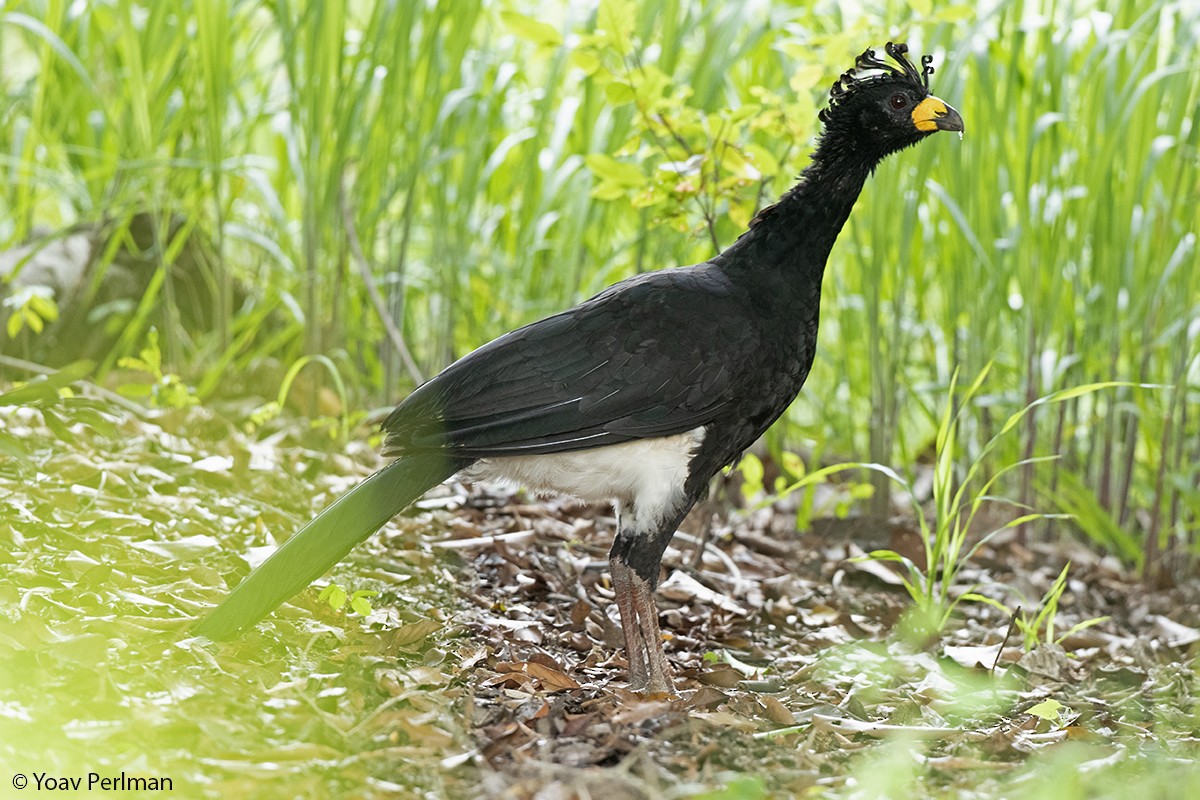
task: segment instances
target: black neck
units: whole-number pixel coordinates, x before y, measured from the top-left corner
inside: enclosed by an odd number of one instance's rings
[[[714,262],[728,271],[743,271],[747,279],[768,278],[763,272],[786,277],[789,283],[819,284],[831,249],[876,162],[831,146],[829,137],[823,137],[810,165],[802,172],[799,182],[774,205],[762,211],[743,235]],[[738,258],[730,258],[736,251]]]

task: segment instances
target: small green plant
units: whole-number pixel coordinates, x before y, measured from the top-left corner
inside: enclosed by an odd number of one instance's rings
[[[1103,389],[1126,385],[1120,382],[1102,382],[1073,387],[1039,398],[1012,414],[971,463],[960,480],[956,478],[954,466],[959,456],[959,426],[962,415],[978,392],[991,369],[989,363],[956,402],[957,372],[951,378],[945,408],[937,431],[933,487],[934,521],[932,527],[920,508],[916,514],[925,547],[925,563],[923,567],[892,550],[876,550],[869,554],[872,558],[901,562],[905,568],[904,585],[917,604],[920,617],[938,631],[943,627],[958,602],[964,599],[979,600],[980,596],[971,591],[954,598],[952,593],[959,571],[981,546],[1002,531],[1041,519],[1069,519],[1070,515],[1033,512],[1007,499],[993,496],[990,492],[1000,478],[1021,467],[1056,460],[1057,456],[1031,457],[1008,464],[980,483],[984,461],[1005,436],[1037,407],[1061,402]],[[967,550],[968,538],[979,511],[988,502],[1008,502],[1024,512],[981,537]]]
[[[773,485],[771,500],[803,486],[809,486],[813,481],[803,481],[807,473],[807,469],[801,457],[795,453],[784,451],[777,454],[773,453],[783,474],[776,476]],[[761,458],[751,453],[746,453],[734,468],[742,477],[741,491],[744,501],[749,504],[759,504],[767,490],[765,483],[765,468]],[[874,489],[869,483],[850,481],[843,486],[831,508],[826,509],[839,519],[844,519],[849,515],[855,503],[872,496]],[[810,523],[813,510],[812,502],[802,502],[797,510],[796,528],[803,529]],[[829,473],[821,472],[822,477]]]
[[[311,363],[323,366],[330,375],[336,389],[343,412],[336,421],[326,417],[319,418],[313,421],[312,427],[317,430],[326,430],[331,438],[344,441],[349,436],[350,418],[344,411],[349,405],[345,384],[340,372],[331,359],[323,355],[306,355],[296,360],[289,369],[281,383],[275,400],[264,404],[253,410],[247,420],[247,426],[253,431],[279,416],[295,381],[301,370]]]
[[[0,406],[9,405],[36,405],[40,406],[57,404],[61,399],[73,396],[72,384],[85,378],[91,374],[95,366],[94,361],[82,360],[70,364],[57,371],[37,376],[27,382],[17,384],[14,388],[0,394]]]
[[[372,613],[373,607],[367,598],[378,596],[379,592],[371,590],[358,590],[350,594],[337,583],[330,583],[319,593],[319,600],[328,604],[330,608],[336,611],[342,611],[348,603],[351,611],[365,617]]]
[[[745,453],[735,468],[740,474],[742,478],[741,492],[744,500],[750,501],[758,498],[764,490],[763,480],[765,473],[764,466],[760,458],[752,453]]]
[[[34,334],[40,334],[44,329],[46,324],[56,322],[59,316],[59,310],[51,289],[44,286],[28,286],[17,291],[11,296],[4,299],[3,304],[6,308],[12,309],[6,323],[6,331],[9,339],[16,337],[22,329],[27,328]]]
[[[112,415],[103,403],[78,396],[71,385],[90,376],[95,368],[94,361],[82,360],[68,365],[57,371],[37,376],[30,381],[18,384],[8,391],[0,392],[0,406],[29,406],[37,409],[46,425],[59,441],[72,445],[76,442],[76,436],[72,429],[73,424],[80,423],[106,437],[115,438],[117,434]],[[15,458],[27,459],[30,455],[22,436],[14,435],[0,427],[0,454]]]
[[[960,479],[954,469],[962,452],[958,429],[965,410],[970,408],[991,368],[988,364],[959,398],[957,372],[952,375],[935,442],[935,463],[932,492],[934,509],[932,524],[922,507],[913,508],[925,549],[923,565],[890,549],[875,550],[864,557],[900,563],[905,568],[900,580],[917,606],[912,621],[923,631],[941,631],[958,603],[965,599],[983,601],[987,599],[971,591],[955,596],[954,591],[959,571],[981,546],[1002,531],[1041,519],[1069,519],[1071,515],[1035,513],[1007,499],[990,494],[997,481],[1017,468],[1055,460],[1057,456],[1032,457],[1011,463],[982,481],[983,465],[994,449],[1029,413],[1039,406],[1058,403],[1104,389],[1130,385],[1122,382],[1100,382],[1070,388],[1039,398],[1012,414],[969,465]],[[891,468],[877,463],[853,462],[823,468],[808,474],[784,489],[782,496],[824,480],[828,475],[852,469],[868,469],[882,474],[902,486],[910,498],[916,495],[910,482]],[[990,502],[1003,502],[1025,511],[968,546],[968,540],[979,511]]]
[[[197,404],[199,401],[193,389],[182,381],[177,374],[163,372],[162,359],[157,329],[151,328],[147,334],[147,341],[137,357],[122,357],[118,362],[119,367],[143,373],[150,378],[146,381],[126,383],[117,388],[122,395],[133,398],[147,399],[155,408],[183,408]]]
[[[1016,623],[1023,635],[1025,648],[1030,651],[1040,642],[1057,643],[1076,632],[1100,623],[1109,618],[1104,616],[1087,619],[1073,626],[1059,636],[1055,637],[1057,615],[1060,599],[1066,587],[1066,580],[1070,565],[1068,562],[1043,597],[1036,615],[1022,613],[1017,616]]]
[[[1036,613],[1025,612],[1020,605],[1014,611],[995,599],[973,592],[966,593],[961,599],[985,603],[993,606],[1012,616],[1014,624],[1022,632],[1024,649],[1028,651],[1034,649],[1039,643],[1060,643],[1072,634],[1108,620],[1109,616],[1101,616],[1081,621],[1056,637],[1056,622],[1059,603],[1066,586],[1066,581],[1070,565],[1069,561],[1062,569],[1054,582],[1048,589],[1036,607]]]
[[[1038,726],[1049,729],[1054,729],[1061,725],[1065,714],[1069,713],[1069,709],[1056,699],[1050,698],[1036,704],[1025,711],[1025,713],[1035,717],[1042,721]]]

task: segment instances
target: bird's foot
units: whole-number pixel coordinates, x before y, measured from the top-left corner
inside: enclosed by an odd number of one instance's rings
[[[637,635],[635,644],[629,654],[629,688],[647,698],[659,699],[664,698],[672,698],[676,696],[671,671],[662,648],[661,638],[656,642],[647,641]]]
[[[673,699],[678,696],[671,682],[665,679],[661,679],[657,681],[651,680],[641,689],[637,691],[647,699]]]
[[[651,585],[623,562],[615,558],[610,561],[615,596],[620,614],[626,646],[630,689],[646,696],[675,696],[666,659]]]

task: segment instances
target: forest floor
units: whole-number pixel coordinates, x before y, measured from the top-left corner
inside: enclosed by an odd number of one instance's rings
[[[1200,580],[1150,591],[1118,563],[1059,532],[1052,543],[1005,533],[982,546],[959,574],[957,595],[970,590],[994,601],[962,600],[941,632],[919,635],[911,623],[911,601],[892,565],[860,557],[880,546],[915,555],[921,544],[911,521],[819,516],[802,532],[787,500],[757,509],[715,508],[707,535],[695,514],[667,551],[658,598],[678,695],[646,698],[628,692],[606,561],[613,523],[609,509],[563,500],[534,500],[499,488],[447,483],[358,548],[331,576],[346,592],[372,591],[366,616],[334,608],[310,588],[239,640],[220,644],[189,636],[188,626],[310,515],[380,464],[365,429],[343,446],[289,419],[251,431],[243,410],[201,408],[137,415],[109,402],[78,399],[0,406],[0,737],[0,764],[9,773],[35,778],[125,774],[172,779],[173,796],[502,798],[542,800],[696,797],[729,800],[786,797],[1056,797],[1200,797]],[[1062,595],[1049,610],[1042,601],[1069,562]],[[822,488],[816,511],[837,506],[835,485]]]

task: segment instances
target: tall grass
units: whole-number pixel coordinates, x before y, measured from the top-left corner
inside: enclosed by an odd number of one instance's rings
[[[982,6],[892,2],[860,9],[838,3],[550,2],[471,0],[450,3],[203,0],[156,3],[10,0],[0,10],[0,248],[81,221],[104,221],[116,243],[136,212],[161,218],[155,280],[116,323],[122,332],[104,366],[138,350],[156,310],[183,317],[169,266],[192,236],[212,243],[204,280],[214,301],[208,334],[170,325],[160,333],[165,357],[208,397],[266,363],[280,376],[304,354],[326,354],[347,379],[354,402],[388,404],[455,356],[506,330],[577,301],[633,271],[699,261],[737,235],[740,217],[785,188],[804,162],[824,89],[864,46],[896,38],[937,55],[936,92],[961,109],[968,128],[962,143],[942,136],[881,166],[829,264],[818,364],[787,422],[773,434],[774,444],[908,468],[931,451],[949,378],[995,366],[959,426],[967,466],[1012,412],[1055,390],[1108,380],[1160,387],[1082,396],[1029,414],[1001,464],[1061,453],[1057,468],[1028,467],[1010,487],[1020,501],[1072,512],[1096,536],[1112,526],[1141,532],[1149,570],[1196,544],[1200,494],[1200,281],[1195,240],[1200,221],[1200,12],[1187,3],[1083,0],[1002,0]],[[586,156],[605,153],[674,191],[658,166],[708,152],[729,156],[707,161],[677,207],[592,196],[599,182]],[[417,367],[406,368],[380,317],[391,316]],[[647,98],[612,84],[647,80],[654,70],[666,78]],[[735,175],[731,158],[742,152],[759,166],[761,181]],[[886,481],[877,487],[877,512],[887,510]],[[363,266],[385,307],[373,301]]]

